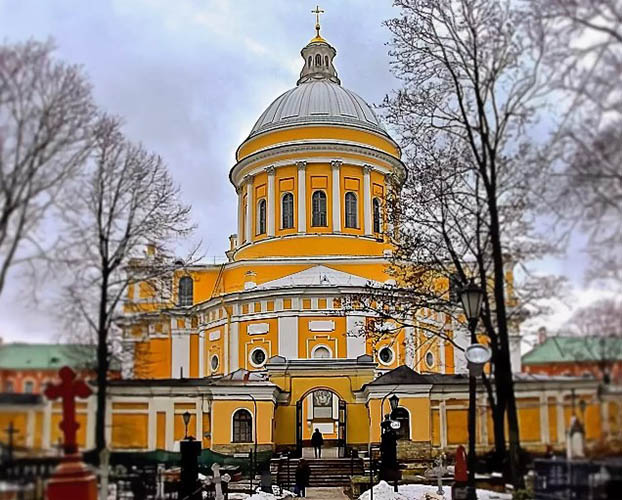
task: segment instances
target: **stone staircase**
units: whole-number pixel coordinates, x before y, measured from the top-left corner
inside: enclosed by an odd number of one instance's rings
[[[319,459],[305,459],[309,465],[310,469],[310,487],[320,487],[345,486],[350,484],[350,478],[352,474],[357,475],[364,474],[363,460],[359,458],[323,458]],[[270,468],[273,481],[281,485],[286,488],[293,488],[295,484],[295,471],[298,465],[299,459],[293,459],[275,458],[271,460]]]

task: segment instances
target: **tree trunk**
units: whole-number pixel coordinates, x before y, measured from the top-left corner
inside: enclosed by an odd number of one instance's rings
[[[97,351],[97,398],[95,435],[96,449],[96,456],[99,457],[101,452],[106,446],[105,423],[106,425],[106,404],[107,378],[109,366],[107,338],[108,337],[107,316],[107,306],[108,284],[109,278],[108,274],[105,270],[102,274],[102,280],[99,309]]]
[[[492,178],[492,185],[488,185],[488,202],[490,214],[490,234],[492,249],[494,284],[494,296],[496,312],[498,340],[499,344],[498,355],[495,361],[495,383],[497,390],[499,408],[506,408],[508,419],[508,430],[510,473],[511,482],[517,489],[523,486],[523,480],[520,470],[519,456],[520,452],[520,439],[514,392],[510,356],[505,294],[503,256],[500,238],[500,231],[495,186]],[[492,168],[494,173],[494,162]]]

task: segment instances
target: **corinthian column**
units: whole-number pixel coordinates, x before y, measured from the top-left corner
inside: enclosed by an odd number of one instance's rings
[[[297,195],[298,207],[298,232],[306,232],[306,169],[307,161],[298,161],[296,163],[298,174],[298,191]]]
[[[343,162],[339,160],[331,160],[332,174],[332,218],[333,232],[341,232],[341,208],[340,169]]]
[[[275,166],[270,166],[265,169],[268,175],[267,200],[267,236],[271,237],[275,235]]]
[[[372,217],[371,194],[371,185],[370,174],[373,169],[370,165],[363,165],[363,198],[364,220],[364,233],[367,235],[372,235]]]
[[[252,241],[252,237],[253,223],[252,217],[253,211],[253,176],[248,174],[245,178],[246,184],[247,199],[246,214],[246,242],[249,243]]]

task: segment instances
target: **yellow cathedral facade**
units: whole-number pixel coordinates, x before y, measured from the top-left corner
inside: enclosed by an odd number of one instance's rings
[[[384,235],[383,207],[390,184],[406,175],[399,148],[365,100],[342,85],[334,65],[336,51],[320,34],[318,24],[316,36],[302,49],[303,66],[296,86],[275,99],[260,116],[246,140],[239,147],[229,176],[237,195],[237,234],[231,236],[226,264],[179,265],[167,290],[142,282],[130,285],[121,321],[124,345],[132,354],[127,377],[110,383],[107,413],[107,441],[113,451],[177,450],[185,434],[184,413],[190,414],[188,433],[200,440],[203,448],[229,455],[250,450],[304,452],[314,429],[319,429],[334,456],[343,456],[351,449],[365,450],[380,442],[380,422],[389,409],[388,397],[394,394],[400,398],[394,417],[401,421],[399,451],[401,458],[429,457],[467,442],[468,380],[463,352],[439,337],[426,333],[431,325],[448,329],[457,345],[467,345],[467,330],[432,311],[417,311],[410,326],[372,345],[363,333],[371,313],[344,307],[349,297],[365,293],[367,285],[392,283],[388,270],[392,249]],[[588,441],[594,442],[622,432],[622,417],[614,392],[602,395],[595,379],[555,378],[516,373],[515,388],[518,400],[521,439],[527,448],[563,447],[575,401],[583,400]],[[30,407],[0,408],[0,421],[21,418],[25,431],[23,445],[42,450],[52,447],[58,434],[59,405],[44,401]],[[477,445],[480,450],[492,448],[494,439],[486,394],[482,389],[477,395]],[[78,403],[81,447],[90,449],[94,443],[94,397]],[[513,365],[519,371],[520,347],[518,337],[513,338]],[[150,248],[143,259],[158,259],[156,251]]]

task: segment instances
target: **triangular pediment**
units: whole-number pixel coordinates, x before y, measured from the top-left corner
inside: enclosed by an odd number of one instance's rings
[[[310,268],[264,283],[255,289],[266,289],[292,287],[337,286],[348,286],[363,287],[368,285],[381,286],[381,283],[373,280],[349,273],[337,270],[323,265],[317,265]]]

